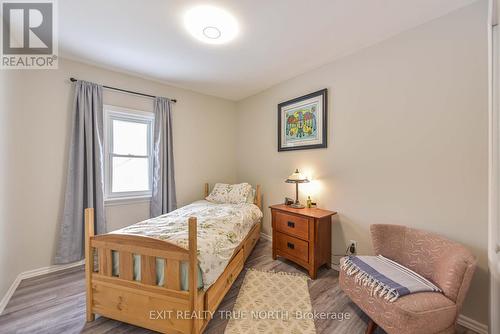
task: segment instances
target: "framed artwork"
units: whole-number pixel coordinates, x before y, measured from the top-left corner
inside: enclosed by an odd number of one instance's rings
[[[278,104],[278,151],[300,150],[304,149],[327,148],[327,88],[319,91],[312,93]]]

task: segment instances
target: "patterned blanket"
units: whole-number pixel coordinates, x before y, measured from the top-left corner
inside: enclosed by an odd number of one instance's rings
[[[443,292],[438,287],[417,273],[381,255],[376,256],[350,256],[346,257],[341,260],[341,268],[349,276],[355,275],[355,282],[360,285],[370,287],[372,295],[376,295],[390,302],[394,301],[401,296],[418,292]]]
[[[256,205],[247,203],[235,204],[217,204],[202,200],[188,205],[161,216],[140,222],[110,233],[141,235],[166,240],[184,248],[188,249],[188,217],[197,217],[197,237],[199,266],[202,272],[204,289],[208,288],[223,272],[235,250],[247,235],[251,229],[262,217],[262,212]]]

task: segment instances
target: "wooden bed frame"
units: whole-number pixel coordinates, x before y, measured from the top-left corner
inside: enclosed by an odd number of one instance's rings
[[[197,232],[197,222],[196,217],[189,218],[189,249],[185,249],[167,241],[143,236],[112,234],[94,235],[94,210],[85,208],[85,266],[86,288],[86,317],[88,322],[93,321],[96,314],[164,333],[202,333],[216,309],[242,269],[245,261],[252,251],[260,236],[261,222],[257,223],[238,247],[228,265],[217,281],[205,291],[198,289]],[[158,286],[156,280],[156,258],[165,259],[164,286]],[[188,276],[189,286],[188,291],[181,291],[181,262],[189,262]],[[135,254],[141,256],[141,282],[133,280],[133,258]],[[112,250],[119,253],[119,276],[112,276]],[[262,211],[261,187],[257,184],[254,202]],[[207,182],[205,186],[205,197],[208,196],[209,187]],[[97,265],[94,260],[95,251],[97,255]]]

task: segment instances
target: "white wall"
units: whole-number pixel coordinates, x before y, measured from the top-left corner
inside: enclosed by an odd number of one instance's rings
[[[237,148],[238,180],[263,184],[264,206],[281,202],[285,196],[294,196],[294,186],[282,182],[296,167],[312,175],[316,182],[308,187],[301,186],[303,196],[311,194],[321,207],[340,211],[333,224],[333,253],[342,254],[349,239],[358,240],[359,253],[372,253],[369,226],[374,223],[395,223],[437,232],[466,245],[479,259],[479,265],[463,311],[465,315],[483,323],[488,323],[487,227],[488,151],[486,0],[455,12],[354,54],[285,82],[238,103],[238,143]],[[277,152],[277,103],[327,87],[329,91],[328,149]],[[265,209],[264,232],[270,233],[270,212]]]
[[[67,60],[61,60],[59,70],[0,71],[0,108],[0,263],[0,293],[2,297],[19,272],[48,266],[52,263],[63,202],[69,142],[73,95],[72,84],[68,81],[71,76],[86,80],[167,97],[175,97],[178,101],[173,110],[174,154],[178,202],[180,206],[202,197],[204,182],[226,181],[231,183],[236,179],[235,162],[235,103],[220,99]],[[149,203],[139,203],[125,206],[111,206],[107,208],[108,229],[112,230],[149,217]],[[105,90],[104,103],[148,111],[153,111],[153,101],[148,99]]]

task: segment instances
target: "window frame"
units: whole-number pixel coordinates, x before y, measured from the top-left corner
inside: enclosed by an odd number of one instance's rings
[[[149,200],[152,196],[153,162],[153,141],[154,119],[154,113],[110,105],[103,105],[103,132],[104,138],[103,142],[104,152],[104,198],[105,202],[145,200]],[[112,158],[115,157],[148,158],[148,173],[149,189],[145,191],[112,192],[113,170]],[[148,140],[147,155],[126,155],[113,153],[113,120],[147,124],[148,128]]]

